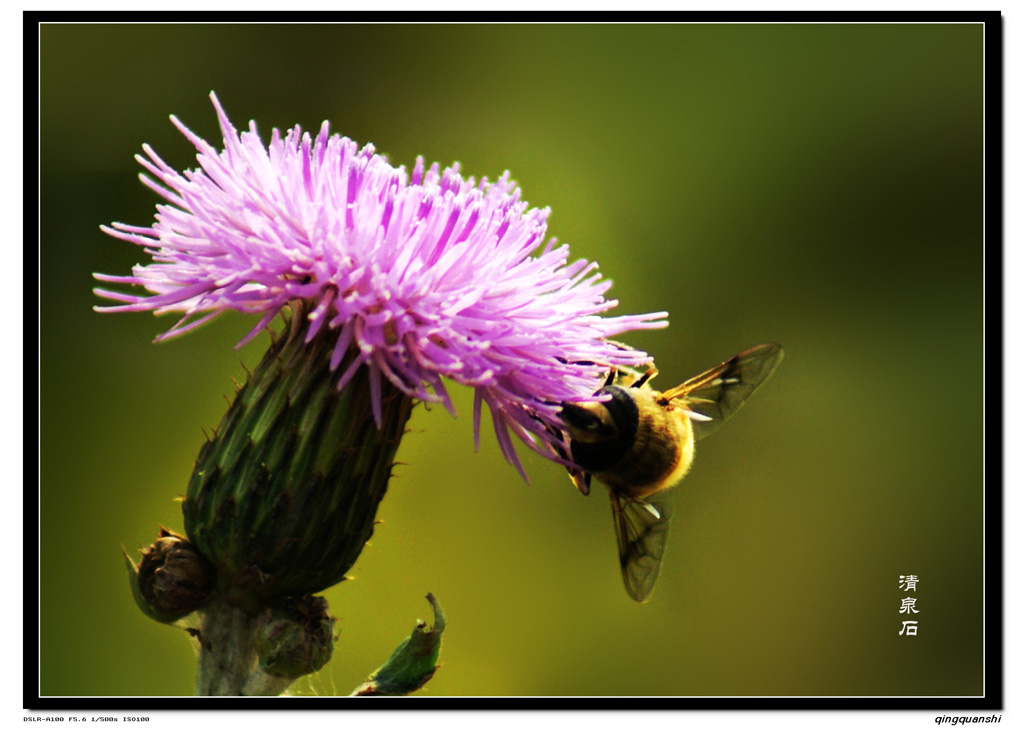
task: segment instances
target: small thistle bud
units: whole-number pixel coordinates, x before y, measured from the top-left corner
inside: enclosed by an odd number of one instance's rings
[[[288,600],[281,605],[264,611],[257,623],[255,639],[255,647],[261,669],[269,675],[294,679],[319,670],[330,660],[333,650],[333,628],[335,620],[328,615],[328,606],[325,598],[308,596],[297,600]]]
[[[446,616],[433,594],[426,594],[434,613],[434,627],[428,628],[426,622],[419,621],[408,638],[401,643],[383,665],[379,668],[358,688],[350,695],[357,696],[390,696],[407,695],[421,688],[431,679],[438,668],[437,662],[440,652],[442,635],[446,625]]]
[[[388,382],[375,381],[368,370],[360,367],[340,392],[336,387],[338,376],[330,361],[335,339],[322,336],[306,341],[306,316],[297,304],[288,335],[274,343],[237,395],[214,436],[200,451],[183,506],[186,532],[192,542],[217,567],[218,593],[252,613],[281,599],[316,593],[342,581],[372,534],[377,508],[385,493],[397,449],[414,402]],[[350,352],[340,363],[342,370],[353,356]],[[379,406],[379,426],[375,416],[374,402]]]
[[[134,571],[130,573],[137,600],[144,612],[158,621],[173,622],[206,605],[210,597],[213,586],[213,572],[209,564],[184,537],[161,527],[159,537],[155,543],[143,550],[143,557],[138,566],[128,561]]]

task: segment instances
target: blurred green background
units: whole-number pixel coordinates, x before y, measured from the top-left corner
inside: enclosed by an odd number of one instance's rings
[[[262,135],[297,124],[314,131],[321,122],[411,168],[417,154],[493,180],[508,168],[532,204],[552,207],[549,233],[602,266],[623,314],[668,309],[672,327],[627,338],[656,357],[664,389],[761,340],[776,340],[787,348],[783,366],[736,420],[699,446],[696,466],[676,493],[676,518],[658,588],[648,605],[636,605],[621,587],[607,497],[578,495],[562,470],[522,449],[531,485],[505,464],[489,431],[473,453],[470,391],[454,388],[461,418],[419,407],[379,518],[385,520],[345,583],[326,592],[340,631],[333,662],[298,691],[325,695],[351,692],[430,611],[423,595],[433,591],[449,615],[441,668],[422,695],[976,695],[983,692],[983,463],[982,28],[978,25],[45,25],[41,31],[41,694],[46,695],[190,695],[195,661],[184,633],[149,621],[132,604],[119,551],[151,544],[159,524],[182,530],[179,504],[205,429],[217,426],[233,386],[260,357],[265,340],[232,350],[254,320],[234,315],[167,345],[150,343],[174,318],[95,314],[92,272],[125,274],[144,254],[97,229],[112,220],[147,226],[158,198],[138,182],[134,155],[145,141],[177,168],[195,166],[194,150],[166,119],[170,112],[219,147],[220,139],[208,92],[214,89],[239,129],[255,118]],[[918,575],[918,637],[900,637],[900,574]]]

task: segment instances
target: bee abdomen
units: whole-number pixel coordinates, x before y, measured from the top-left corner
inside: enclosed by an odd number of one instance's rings
[[[606,475],[598,475],[599,479],[616,486],[618,490],[634,497],[639,498],[669,487],[680,481],[689,469],[694,454],[692,430],[688,419],[677,412],[666,410],[649,410],[641,417],[633,447],[627,452],[611,467]]]
[[[675,484],[687,473],[693,457],[693,431],[688,417],[658,393],[650,390],[609,386],[598,392],[612,397],[608,400],[586,404],[565,404],[562,413],[572,433],[570,448],[573,460],[579,467],[604,482],[616,492],[639,498]]]

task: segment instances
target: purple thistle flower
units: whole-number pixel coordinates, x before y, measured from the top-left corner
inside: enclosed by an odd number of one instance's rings
[[[453,408],[442,378],[474,387],[474,426],[477,445],[482,403],[487,402],[503,454],[524,476],[508,431],[543,455],[559,462],[561,402],[590,398],[612,367],[634,367],[651,361],[647,354],[608,340],[628,330],[665,327],[666,312],[601,318],[617,302],[603,298],[611,283],[601,278],[595,262],[568,262],[568,246],[544,240],[549,209],[529,208],[507,171],[496,183],[461,178],[457,164],[440,172],[436,163],[427,170],[419,157],[410,178],[403,166],[395,168],[369,144],[359,150],[353,141],[329,132],[325,121],[315,140],[295,126],[283,138],[275,128],[268,147],[259,139],[254,122],[239,135],[212,92],[224,140],[220,153],[171,115],[172,122],[198,150],[199,169],[177,173],[146,144],[136,159],[153,177],[140,173],[141,180],[170,203],[158,205],[155,224],[146,228],[116,223],[102,231],[145,248],[154,261],[133,268],[132,276],[95,275],[100,281],[142,286],[152,294],[137,295],[96,288],[96,294],[125,304],[95,308],[100,311],[182,312],[184,316],[157,340],[178,336],[230,309],[263,315],[239,346],[256,336],[288,304],[299,299],[309,320],[308,341],[325,329],[335,335],[330,367],[335,370],[351,347],[359,353],[337,378],[340,390],[361,367],[369,370],[373,417],[381,423],[380,380],[382,375],[407,395]]]

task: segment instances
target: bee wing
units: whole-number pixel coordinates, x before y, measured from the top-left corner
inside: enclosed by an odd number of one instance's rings
[[[671,501],[666,492],[655,493],[646,500],[638,500],[610,491],[622,575],[627,592],[635,601],[644,602],[650,597],[659,572],[666,545],[671,514]]]
[[[695,439],[700,439],[715,431],[722,422],[739,409],[755,390],[770,377],[782,360],[783,352],[781,347],[773,342],[755,346],[736,355],[728,360],[672,389],[663,393],[666,398],[683,400],[686,409],[697,414],[698,418],[691,418]]]

